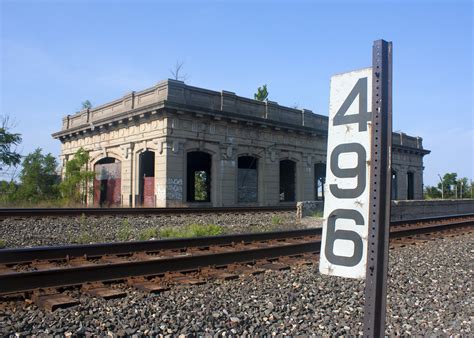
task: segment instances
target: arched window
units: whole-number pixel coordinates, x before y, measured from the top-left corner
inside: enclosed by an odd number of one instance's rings
[[[211,202],[211,170],[212,156],[207,153],[199,151],[195,151],[187,153],[187,202]]]
[[[295,201],[296,191],[295,193],[296,187],[296,165],[294,161],[290,160],[280,160],[280,202],[291,202]]]
[[[258,202],[258,160],[256,157],[248,156],[242,156],[238,158],[238,203],[254,203]]]

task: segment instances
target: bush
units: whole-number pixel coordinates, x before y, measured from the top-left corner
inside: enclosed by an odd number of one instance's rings
[[[183,227],[169,228],[165,228],[160,230],[159,234],[161,238],[190,238],[194,237],[215,236],[223,234],[223,227],[213,224],[191,224]]]

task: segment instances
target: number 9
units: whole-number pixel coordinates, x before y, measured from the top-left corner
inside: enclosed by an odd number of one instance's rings
[[[345,144],[341,144],[335,147],[331,154],[330,163],[331,172],[337,177],[342,178],[352,178],[357,177],[357,186],[353,189],[341,189],[335,184],[330,184],[329,188],[333,196],[340,198],[355,198],[359,196],[364,192],[366,184],[366,152],[363,146],[357,143],[349,143]],[[353,152],[357,154],[357,166],[354,168],[339,168],[339,155],[343,153],[350,153]]]

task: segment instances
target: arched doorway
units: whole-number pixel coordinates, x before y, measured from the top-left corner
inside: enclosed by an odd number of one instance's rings
[[[317,163],[314,165],[315,187],[315,200],[324,200],[324,187],[326,176],[326,164],[322,163]]]
[[[139,156],[139,201],[142,206],[147,207],[155,207],[155,188],[154,190],[155,182],[155,153],[152,151],[144,151]]]
[[[238,158],[238,173],[237,177],[238,195],[238,203],[254,203],[258,202],[258,158],[251,156],[242,156]]]
[[[195,151],[187,153],[187,202],[211,202],[211,171],[212,157],[210,154],[200,151]]]
[[[121,205],[121,163],[116,159],[112,157],[107,157],[98,161],[94,166],[95,177],[93,185],[94,193],[94,206],[108,207],[117,205]]]
[[[407,199],[409,200],[413,200],[414,198],[414,173],[412,172],[408,172],[407,175]]]
[[[394,170],[392,170],[391,185],[391,199],[393,200],[397,200],[398,198],[398,187],[397,172]]]
[[[290,160],[280,160],[280,169],[279,173],[280,177],[280,202],[294,202],[296,194],[296,165],[294,161]]]

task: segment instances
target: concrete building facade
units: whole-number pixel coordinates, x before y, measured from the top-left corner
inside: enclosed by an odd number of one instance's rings
[[[305,109],[292,109],[270,101],[262,102],[238,96],[234,92],[223,91],[219,92],[190,86],[176,80],[165,80],[152,87],[139,92],[132,92],[115,101],[64,117],[61,131],[52,135],[62,142],[61,159],[64,165],[81,146],[90,153],[89,169],[95,170],[96,176],[88,203],[98,205],[147,206],[152,207],[277,205],[293,204],[297,201],[320,199],[324,196],[323,186],[325,175],[328,118]],[[422,138],[394,132],[392,140],[393,199],[422,199],[423,179],[423,156],[430,152],[422,148]]]

